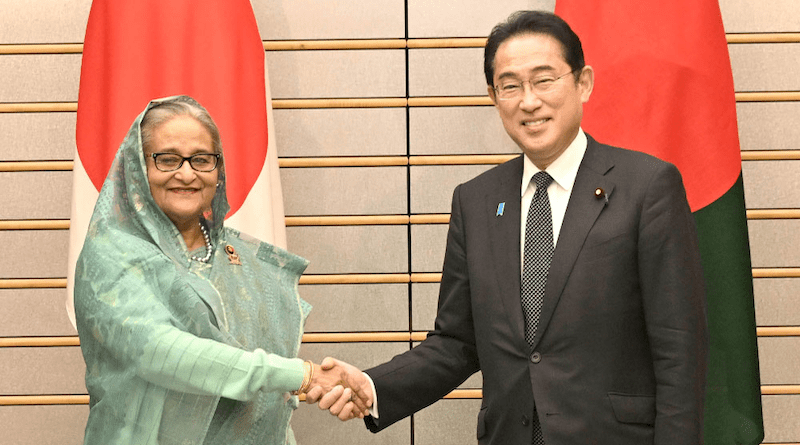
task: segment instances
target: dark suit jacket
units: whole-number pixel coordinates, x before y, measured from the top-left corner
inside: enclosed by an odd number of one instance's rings
[[[543,307],[533,348],[526,343],[520,296],[520,189],[523,164],[521,157],[499,166],[455,188],[435,328],[421,345],[367,372],[376,384],[380,419],[367,418],[367,427],[376,432],[438,400],[479,369],[483,375],[483,399],[477,426],[478,444],[531,444],[531,419],[535,405],[547,445],[602,444],[696,445],[701,443],[707,345],[704,287],[694,224],[678,170],[672,165],[645,154],[602,145],[590,138],[570,197],[546,285]],[[498,203],[505,203],[504,215],[496,216]],[[596,188],[602,188],[606,197],[595,197]]]

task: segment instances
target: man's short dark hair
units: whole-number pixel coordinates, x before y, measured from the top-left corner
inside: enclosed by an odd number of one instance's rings
[[[495,55],[500,45],[510,38],[528,34],[541,34],[550,36],[558,41],[562,46],[564,58],[573,71],[577,80],[580,74],[579,70],[585,66],[584,56],[580,39],[564,20],[552,13],[543,11],[517,11],[509,16],[507,20],[496,25],[491,32],[485,45],[484,60],[484,69],[487,85],[493,86],[494,66]]]

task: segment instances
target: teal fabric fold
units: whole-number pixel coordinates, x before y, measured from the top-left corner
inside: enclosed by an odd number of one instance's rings
[[[295,443],[288,423],[298,398],[288,394],[299,387],[303,378],[302,361],[296,358],[310,306],[298,296],[298,279],[308,264],[305,259],[224,226],[224,216],[229,209],[225,194],[224,169],[210,212],[204,215],[215,251],[208,264],[194,261],[176,227],[154,202],[149,187],[141,143],[140,123],[146,111],[159,102],[154,100],[137,118],[120,147],[99,196],[76,270],[74,295],[79,336],[86,367],[86,385],[91,399],[85,444],[278,444]],[[235,251],[240,264],[232,260],[226,249]]]

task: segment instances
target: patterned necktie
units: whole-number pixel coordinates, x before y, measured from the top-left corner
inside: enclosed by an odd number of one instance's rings
[[[521,283],[521,299],[525,321],[525,334],[528,344],[533,345],[542,307],[546,281],[554,250],[551,210],[547,190],[553,179],[548,173],[542,171],[535,174],[532,179],[537,187],[528,212],[525,233],[523,273]]]
[[[532,180],[536,186],[536,190],[530,206],[526,221],[523,271],[521,283],[521,299],[524,312],[526,340],[532,347],[541,312],[545,287],[554,249],[551,211],[547,189],[553,179],[548,173],[542,171],[535,174]],[[532,421],[532,445],[545,445],[537,411],[534,409]]]

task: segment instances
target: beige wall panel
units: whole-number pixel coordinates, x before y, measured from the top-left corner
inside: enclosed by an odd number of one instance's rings
[[[0,394],[7,395],[66,394],[87,394],[84,381],[85,367],[79,346],[70,347],[8,347],[0,348],[0,373],[3,377],[4,383],[0,387]]]
[[[304,326],[306,332],[388,331],[405,331],[409,329],[409,300],[407,284],[362,284],[358,285],[300,285],[300,295],[314,307]]]
[[[800,102],[767,102],[765,103],[737,103],[737,110],[741,150],[792,150],[800,148],[800,107]]]
[[[412,329],[415,331],[429,331],[434,329],[434,323],[437,311],[438,298],[440,283],[414,283],[412,286]]]
[[[765,436],[763,443],[778,443],[787,442],[796,443],[800,441],[800,417],[796,414],[800,412],[800,395],[770,395],[766,396],[762,396],[762,404],[764,420]]]
[[[509,14],[515,11],[525,9],[539,9],[551,11],[555,8],[555,0],[497,0],[490,2],[479,0],[443,0],[437,1],[409,0],[408,11],[408,20],[409,36],[413,38],[426,37],[484,37],[488,35],[495,24],[506,19]]]
[[[65,277],[67,272],[67,254],[69,239],[69,232],[65,230],[35,230],[33,231],[0,231],[0,244],[12,254],[0,256],[0,277],[5,278]]]
[[[411,244],[412,272],[441,272],[444,259],[448,228],[447,224],[434,224],[430,225],[411,225]]]
[[[747,161],[742,164],[742,171],[745,191],[746,208],[797,208],[800,204],[800,161]]]
[[[800,337],[763,337],[758,339],[758,348],[760,367],[760,377],[763,385],[778,384],[782,385],[789,384],[800,384],[800,355],[796,352],[800,350]]]
[[[267,52],[266,57],[268,62],[271,91],[273,98],[323,98],[376,97],[405,97],[405,58],[403,50],[342,50],[340,51],[291,51]]]
[[[800,249],[798,249],[797,236],[800,231],[800,220],[752,220],[748,222],[752,267],[800,267]]]
[[[275,132],[279,156],[284,157],[359,156],[406,155],[406,110],[402,108],[369,108],[365,109],[292,109],[274,110]]]
[[[325,357],[330,356],[349,363],[362,370],[370,368],[386,362],[395,356],[409,350],[409,345],[405,342],[373,342],[369,343],[302,343],[298,356],[305,360],[311,360],[319,364]]]
[[[424,107],[409,109],[410,149],[411,155],[446,155],[469,154],[519,154],[520,150],[507,134],[494,107]]]
[[[755,303],[757,326],[777,326],[786,325],[790,326],[800,324],[800,278],[758,278],[753,280],[754,284]]]
[[[285,168],[280,170],[281,182],[284,198],[285,214],[290,215],[352,215],[375,214],[402,214],[407,212],[407,169],[403,167],[345,167],[343,168]]]
[[[364,273],[408,273],[408,235],[406,226],[346,226],[344,227],[287,227],[287,242],[289,250],[310,260],[306,273],[313,274]]]
[[[414,416],[414,445],[477,444],[476,434],[477,428],[477,418],[481,403],[481,399],[469,399],[441,400],[421,411]]]
[[[787,43],[779,44],[771,43],[769,44],[729,44],[729,50],[735,86],[736,91],[793,91],[800,90],[800,70],[786,68],[800,66],[800,43]],[[800,16],[800,6],[795,14]],[[795,31],[800,30],[799,26]]]
[[[358,0],[338,1],[312,0],[251,0],[263,40],[329,39],[401,38],[405,33],[404,16],[404,0]]]
[[[800,4],[795,0],[771,0],[764,2],[749,0],[720,0],[719,3],[726,32],[731,33],[756,32],[797,32],[800,28]]]
[[[0,85],[0,102],[44,102],[77,101],[80,74],[81,54],[62,54],[60,55],[0,55],[0,73],[3,73]]]
[[[490,165],[467,165],[463,166],[411,166],[411,213],[450,213],[453,191],[456,186],[471,179],[494,166]]]
[[[0,172],[0,198],[0,219],[68,218],[70,214],[72,171],[57,171],[55,172]]]
[[[426,96],[486,96],[487,92],[482,62],[483,48],[453,48],[451,49],[409,49],[409,93],[411,97]]]
[[[410,419],[405,419],[376,434],[369,432],[365,426],[363,420],[353,420],[346,422],[342,422],[325,411],[321,411],[318,406],[302,403],[292,416],[291,424],[298,444],[304,445],[309,444],[326,444],[335,445],[339,444],[356,445],[401,445],[410,443]]]
[[[91,0],[2,0],[2,6],[3,24],[0,28],[0,44],[27,43],[31,44],[46,43],[78,43],[83,41],[91,4]]]
[[[0,337],[29,336],[53,336],[76,335],[76,331],[68,320],[65,307],[66,289],[0,289]]]
[[[88,405],[74,405],[56,406],[0,406],[0,424],[4,443],[16,445],[77,445],[83,443],[84,432],[89,410]]]
[[[1,113],[0,118],[0,161],[39,160],[73,160],[75,147],[75,131],[76,113]]]

